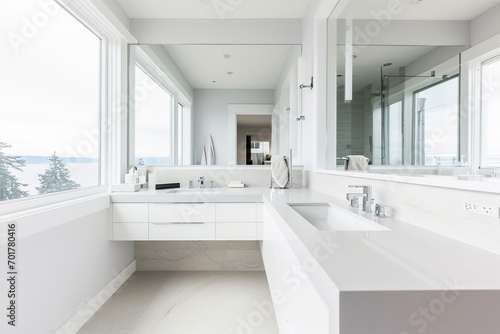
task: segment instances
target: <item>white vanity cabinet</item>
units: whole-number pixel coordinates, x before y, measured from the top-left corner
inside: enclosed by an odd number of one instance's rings
[[[263,226],[263,203],[216,203],[216,240],[262,240]]]
[[[149,203],[149,240],[215,240],[216,232],[216,224],[215,203]]]
[[[148,234],[149,222],[148,218],[149,214],[148,205],[147,203],[114,203],[112,206],[112,236],[113,240],[148,240],[149,236]]]
[[[263,230],[263,203],[208,203],[204,202],[168,203],[127,203],[113,203],[113,240],[262,240]]]
[[[309,276],[311,273],[310,266],[315,267],[318,263],[312,264],[315,260],[311,255],[300,259],[289,245],[290,240],[285,236],[269,211],[264,208],[264,236],[261,248],[265,269],[269,284],[280,334],[310,333],[319,334],[330,334],[332,329],[330,325],[330,310],[311,281]]]

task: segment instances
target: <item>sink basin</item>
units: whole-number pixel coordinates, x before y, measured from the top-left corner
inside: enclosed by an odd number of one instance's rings
[[[320,230],[356,231],[389,231],[388,228],[360,215],[327,203],[317,203],[313,204],[289,204],[290,207],[316,228]]]

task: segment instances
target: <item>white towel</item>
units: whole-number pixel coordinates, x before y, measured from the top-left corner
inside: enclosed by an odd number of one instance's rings
[[[350,171],[365,171],[368,169],[368,165],[369,159],[366,157],[362,155],[348,155],[347,157],[347,161],[345,162],[344,169]]]
[[[288,166],[287,161],[286,161],[284,156],[277,155],[273,155],[271,159],[271,164],[272,176],[277,184],[282,188],[284,188],[288,182],[289,181]]]
[[[206,140],[206,141],[202,154],[201,161],[201,165],[215,165],[215,152],[213,142],[211,135],[207,135]]]

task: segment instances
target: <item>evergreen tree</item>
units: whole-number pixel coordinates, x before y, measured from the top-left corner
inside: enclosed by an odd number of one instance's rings
[[[25,166],[25,161],[19,156],[15,156],[7,155],[2,151],[6,148],[10,148],[12,146],[4,142],[0,142],[0,201],[19,198],[29,196],[29,192],[22,190],[22,187],[26,187],[28,185],[19,182],[16,176],[11,174],[9,170],[11,168],[22,172],[21,168]]]
[[[71,179],[70,178],[70,170],[66,166],[60,157],[57,156],[55,151],[54,153],[49,159],[51,163],[48,169],[46,169],[44,174],[38,174],[41,186],[36,188],[40,194],[49,193],[67,190],[75,189],[81,186]]]

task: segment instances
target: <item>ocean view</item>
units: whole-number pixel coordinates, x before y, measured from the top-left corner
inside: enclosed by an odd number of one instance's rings
[[[21,169],[24,171],[11,170],[12,174],[17,176],[18,181],[29,185],[22,190],[28,191],[30,195],[34,195],[38,194],[36,187],[40,187],[40,184],[38,175],[44,173],[49,167],[50,163],[38,163],[44,161],[48,161],[48,157],[38,157],[44,160],[32,159],[35,157],[23,157],[26,161],[26,165]],[[87,161],[74,162],[70,163],[66,161],[78,161],[77,159],[65,158],[66,167],[71,171],[70,178],[76,182],[82,187],[96,185],[98,181],[98,163],[93,159],[84,159]],[[32,163],[36,161],[37,163]]]

